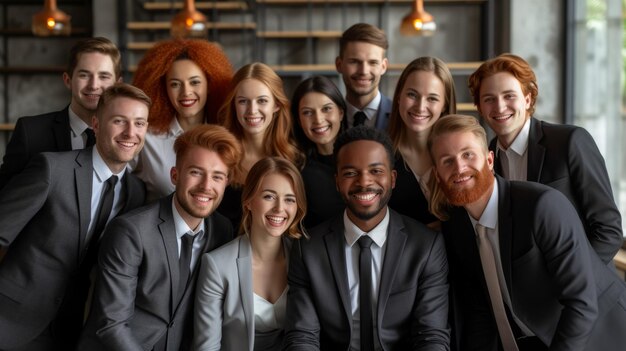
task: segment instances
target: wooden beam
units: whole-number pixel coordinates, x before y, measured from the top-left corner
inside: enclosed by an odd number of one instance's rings
[[[318,38],[340,38],[343,32],[339,31],[259,31],[257,33],[257,37],[264,38],[271,38],[294,39],[307,38],[311,37]]]
[[[252,22],[207,22],[206,24],[208,29],[231,30],[235,30],[248,29],[252,30],[256,29],[256,23]],[[132,22],[127,22],[127,29],[132,30],[169,30],[171,27],[171,22],[167,21],[152,22],[146,21],[142,22],[138,21]]]
[[[203,10],[210,10],[214,9],[223,10],[246,10],[249,8],[245,2],[237,1],[224,1],[214,2],[196,1],[195,4],[196,9]],[[144,9],[158,11],[162,10],[181,9],[183,8],[183,2],[145,2],[144,5]]]

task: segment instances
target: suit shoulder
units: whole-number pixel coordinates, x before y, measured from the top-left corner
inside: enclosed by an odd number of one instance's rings
[[[229,230],[232,232],[234,228],[233,229],[231,221],[228,218],[216,211],[214,211],[210,216],[210,217],[213,222],[214,228],[218,230]]]
[[[560,210],[558,203],[566,204],[562,206],[572,206],[570,201],[565,196],[563,193],[547,185],[535,182],[519,181],[510,181],[510,198],[516,200],[510,202],[514,205],[516,205],[526,208],[526,213],[528,210],[528,206],[532,204],[547,203],[553,202],[553,206],[557,211]]]
[[[215,261],[222,263],[231,262],[235,262],[238,256],[239,249],[242,238],[242,236],[239,236],[234,239],[228,242],[222,246],[215,249],[205,254],[208,255]]]
[[[112,219],[111,223],[130,225],[139,227],[148,223],[154,223],[154,226],[158,224],[162,221],[159,217],[160,207],[160,201],[156,201],[149,204],[136,208],[118,216]]]
[[[439,235],[439,233],[429,228],[424,224],[418,221],[413,218],[400,214],[390,209],[391,213],[391,220],[398,221],[404,226],[404,230],[408,233],[408,240],[422,240],[426,239],[433,240]]]

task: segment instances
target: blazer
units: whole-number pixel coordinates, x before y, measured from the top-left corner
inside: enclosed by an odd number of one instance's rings
[[[203,255],[196,292],[196,300],[194,324],[194,350],[216,350],[233,351],[254,350],[255,327],[254,322],[254,303],[252,275],[252,258],[250,241],[248,235],[244,234],[222,247],[207,254]],[[291,246],[291,240],[284,238],[283,242],[285,251],[287,255]]]
[[[157,342],[165,338],[165,350],[189,350],[192,338],[193,298],[198,270],[193,270],[189,284],[181,296],[179,289],[179,254],[172,209],[172,194],[157,201],[115,219],[107,227],[99,255],[99,267],[91,312],[79,341],[79,350],[152,350]],[[216,212],[205,219],[205,233],[207,239],[202,252],[207,252],[222,245],[232,239],[232,228],[229,221]]]
[[[383,350],[449,350],[448,307],[447,262],[443,238],[422,224],[389,209],[390,217],[386,248],[380,279],[379,293],[377,303],[377,333]],[[290,256],[288,304],[285,343],[285,350],[349,350],[352,331],[352,317],[345,256],[344,216],[340,215],[308,231],[311,237],[294,242]]]
[[[498,221],[500,256],[506,284],[511,300],[511,311],[551,350],[622,350],[626,344],[626,335],[622,330],[626,322],[626,284],[594,254],[585,236],[583,227],[574,208],[561,193],[545,185],[529,182],[508,181],[498,176]],[[459,350],[498,350],[498,333],[490,304],[472,224],[464,208],[453,208],[449,221],[443,222],[442,231],[445,238],[450,268],[450,282],[454,311],[454,328]]]
[[[377,113],[375,124],[376,129],[387,130],[389,121],[389,117],[392,109],[392,101],[387,97],[381,93],[381,101]]]
[[[307,213],[303,220],[304,224],[307,229],[312,228],[342,213],[345,208],[345,203],[337,190],[335,179],[335,175],[334,164],[326,162],[329,160],[334,163],[334,156],[319,156],[316,152],[314,156],[307,157],[305,165],[301,171],[301,175],[304,183],[307,203]]]
[[[23,345],[39,335],[57,316],[65,313],[64,299],[70,299],[76,282],[76,274],[86,251],[86,237],[91,216],[91,201],[93,170],[92,161],[92,148],[56,153],[43,153],[35,156],[19,177],[14,177],[0,193],[0,246],[10,246],[0,265],[0,338],[3,348],[9,349]],[[126,197],[122,212],[138,207],[145,201],[145,188],[142,181],[127,172],[123,178]],[[68,330],[68,321],[58,320],[54,323],[55,340],[70,343],[76,342],[80,330]]]
[[[397,174],[395,186],[388,204],[394,210],[403,215],[407,216],[427,225],[438,220],[435,216],[430,213],[429,208],[429,203],[414,173],[405,162],[401,154],[396,153],[395,168]]]
[[[611,185],[604,160],[590,134],[584,129],[576,126],[551,124],[531,117],[528,149],[527,180],[544,184],[560,191],[569,199],[576,209],[582,222],[589,242],[605,264],[609,264],[622,245],[623,239],[621,216],[613,197]],[[496,173],[502,175],[500,163],[497,159],[495,166]],[[497,142],[494,138],[490,144],[490,149],[495,152]]]
[[[0,190],[6,185],[13,176],[21,172],[26,166],[29,160],[35,155],[42,152],[72,151],[68,106],[63,110],[35,116],[22,117],[17,120],[15,127],[10,140],[6,147],[2,165],[0,167]]]

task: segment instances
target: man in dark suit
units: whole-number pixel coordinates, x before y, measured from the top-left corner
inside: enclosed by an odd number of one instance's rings
[[[140,180],[126,171],[126,163],[133,159],[142,148],[147,127],[148,113],[151,101],[140,89],[119,82],[105,91],[100,99],[93,125],[97,140],[95,147],[59,153],[42,153],[36,156],[20,174],[12,179],[0,193],[0,247],[9,249],[0,266],[0,348],[11,350],[69,350],[74,348],[82,326],[89,282],[89,273],[102,228],[110,218],[144,204],[145,186]]]
[[[348,207],[344,213],[312,229],[309,238],[294,243],[290,256],[288,304],[285,343],[286,350],[449,350],[447,264],[443,238],[420,223],[397,213],[387,207],[395,179],[391,141],[383,131],[365,127],[357,127],[350,129],[339,137],[334,147],[337,153],[336,170],[337,187]]]
[[[570,200],[579,214],[589,241],[596,252],[605,263],[609,264],[621,246],[623,239],[620,213],[614,200],[610,182],[604,160],[590,134],[582,128],[576,126],[551,124],[532,117],[538,92],[538,87],[535,75],[528,63],[520,57],[509,54],[503,54],[482,64],[470,77],[469,86],[479,113],[496,135],[489,147],[496,155],[495,172],[509,180],[525,180],[542,183],[560,191]]]
[[[105,89],[120,80],[121,70],[120,53],[116,46],[106,38],[98,37],[81,40],[71,48],[67,70],[63,74],[64,83],[71,93],[71,100],[70,105],[62,110],[39,115],[19,118],[7,147],[0,170],[0,190],[7,184],[12,177],[23,170],[31,158],[41,152],[69,151],[92,146],[94,141],[91,123],[100,96]]]
[[[433,158],[438,187],[433,198],[435,213],[443,220],[442,231],[445,238],[450,268],[451,303],[454,319],[454,335],[459,350],[604,350],[623,350],[626,340],[623,328],[626,322],[626,284],[599,259],[586,239],[585,232],[576,211],[563,194],[545,185],[527,181],[509,181],[492,174],[494,155],[487,147],[486,133],[473,116],[450,115],[436,122],[429,137],[429,149]]]
[[[175,141],[176,164],[171,171],[171,179],[176,188],[174,193],[156,202],[113,220],[106,230],[100,253],[98,275],[91,313],[79,343],[80,350],[189,350],[193,336],[193,306],[197,268],[201,255],[230,241],[233,237],[230,221],[215,211],[221,200],[230,175],[241,156],[241,146],[234,136],[221,126],[211,125],[201,125],[183,134]]]
[[[385,74],[388,64],[386,53],[388,46],[387,38],[381,29],[366,23],[358,23],[345,30],[340,39],[339,55],[335,62],[337,72],[341,74],[346,88],[346,95],[345,99],[347,104],[346,118],[348,127],[364,125],[386,131],[392,106],[392,101],[379,91],[380,78]]]

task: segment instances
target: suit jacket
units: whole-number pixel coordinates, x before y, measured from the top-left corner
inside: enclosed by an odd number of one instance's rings
[[[308,157],[304,167],[301,171],[301,175],[303,180],[306,194],[307,204],[307,212],[304,218],[304,224],[307,229],[312,228],[323,222],[334,217],[345,209],[345,203],[337,190],[334,173],[334,156],[320,156],[316,154],[314,156]],[[331,160],[330,165],[326,160]]]
[[[194,326],[194,350],[253,351],[255,331],[254,318],[254,303],[252,275],[252,257],[249,236],[244,234],[222,247],[207,254],[203,255],[196,293],[196,300]],[[286,254],[292,246],[290,239],[283,239]]]
[[[388,125],[389,121],[389,117],[392,109],[392,101],[381,93],[381,101],[378,109],[375,123],[375,127],[378,129],[385,130],[386,132]]]
[[[72,151],[68,106],[63,110],[35,116],[23,117],[18,119],[10,140],[7,145],[2,165],[0,167],[0,190],[6,185],[13,176],[21,172],[26,166],[29,160],[35,155],[42,152]]]
[[[551,124],[531,117],[528,150],[527,180],[544,184],[559,190],[569,199],[576,209],[582,221],[588,239],[595,251],[605,263],[609,264],[622,245],[623,239],[620,213],[614,201],[609,178],[604,160],[590,134],[584,129],[576,126]],[[494,164],[497,174],[502,174],[499,161]],[[493,139],[489,147],[495,152],[497,139]]]
[[[449,350],[448,306],[447,262],[443,238],[420,223],[389,209],[390,217],[384,260],[380,278],[379,296],[377,302],[377,333],[383,350]],[[345,244],[343,217],[339,215],[309,231],[310,239],[301,239],[294,243],[290,257],[288,305],[285,344],[285,350],[349,350],[352,331],[352,315],[344,248]]]
[[[397,174],[395,186],[388,204],[390,207],[399,213],[414,219],[422,223],[427,224],[438,221],[436,217],[429,212],[429,203],[414,173],[405,162],[400,153],[397,153],[394,168]]]
[[[622,329],[626,322],[626,285],[594,253],[586,239],[582,225],[573,207],[561,193],[538,183],[509,181],[497,176],[498,196],[498,222],[500,257],[513,312],[550,350],[622,350],[626,344],[626,336]],[[473,228],[467,212],[462,208],[453,208],[449,221],[443,223],[442,229],[446,242],[450,267],[450,285],[453,299],[455,335],[459,344],[459,350],[497,350],[498,334],[487,291]]]
[[[12,348],[24,344],[39,335],[57,315],[63,313],[62,303],[74,289],[77,271],[86,251],[86,237],[91,215],[91,200],[93,169],[92,161],[92,148],[58,153],[43,153],[35,156],[19,177],[14,177],[0,193],[0,246],[11,246],[0,265],[0,338],[3,348]],[[122,212],[138,207],[145,201],[145,188],[142,182],[128,172],[124,177],[126,199]],[[72,340],[63,340],[65,322],[58,321],[59,341],[75,343],[79,330],[67,331],[77,336]]]
[[[192,337],[193,298],[198,270],[194,268],[190,281],[181,297],[179,290],[179,254],[172,209],[172,194],[159,200],[113,220],[107,228],[100,249],[98,274],[91,312],[79,343],[79,350],[152,350],[156,343],[166,337],[166,350],[187,350]],[[207,239],[202,252],[207,252],[222,245],[232,239],[232,228],[227,219],[216,213],[205,219],[205,233]]]

